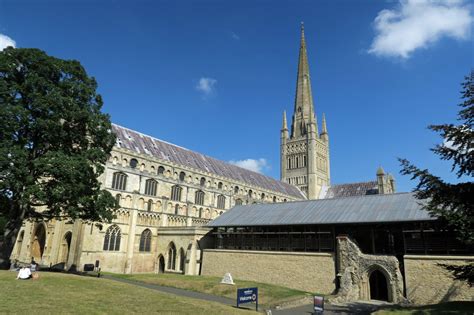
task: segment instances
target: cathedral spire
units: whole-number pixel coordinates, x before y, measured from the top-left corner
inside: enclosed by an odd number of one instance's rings
[[[307,131],[306,125],[309,123],[315,122],[314,117],[314,110],[311,89],[310,74],[306,46],[304,30],[304,25],[302,22],[301,27],[301,37],[299,53],[297,81],[294,112],[292,124],[292,137],[298,137],[306,135]]]

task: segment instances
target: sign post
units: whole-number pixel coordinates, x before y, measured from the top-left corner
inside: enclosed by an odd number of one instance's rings
[[[256,304],[256,311],[258,311],[258,288],[254,287],[256,288],[242,288],[237,290],[237,308],[238,308],[240,304],[255,302]]]
[[[322,296],[314,296],[314,308],[315,314],[322,314],[324,310],[324,297]]]

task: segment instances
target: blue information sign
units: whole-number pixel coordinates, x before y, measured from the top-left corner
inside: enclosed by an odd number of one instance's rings
[[[256,288],[242,288],[237,290],[237,308],[241,304],[255,302],[256,304],[256,311],[258,311],[258,288],[254,287]]]

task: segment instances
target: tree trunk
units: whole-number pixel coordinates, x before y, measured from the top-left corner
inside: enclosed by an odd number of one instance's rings
[[[6,224],[3,236],[3,241],[0,245],[0,269],[10,269],[10,257],[16,241],[18,233],[21,228],[22,224],[22,220],[14,219],[10,219]]]

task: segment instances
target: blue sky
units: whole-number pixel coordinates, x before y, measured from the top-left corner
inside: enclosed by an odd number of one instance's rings
[[[110,114],[113,122],[226,161],[244,161],[268,175],[279,179],[279,134],[283,109],[292,114],[294,98],[301,21],[304,21],[310,66],[314,101],[318,118],[326,114],[330,139],[332,184],[372,180],[379,165],[396,176],[398,191],[409,191],[415,184],[398,173],[400,169],[397,157],[405,157],[447,179],[455,180],[448,163],[439,161],[428,149],[441,140],[425,127],[430,124],[454,122],[460,100],[460,84],[473,66],[472,9],[469,3],[459,0],[435,1],[343,1],[113,1],[44,1],[0,0],[0,46],[15,42],[17,47],[37,47],[56,57],[79,60],[97,81],[104,100],[104,111]]]

